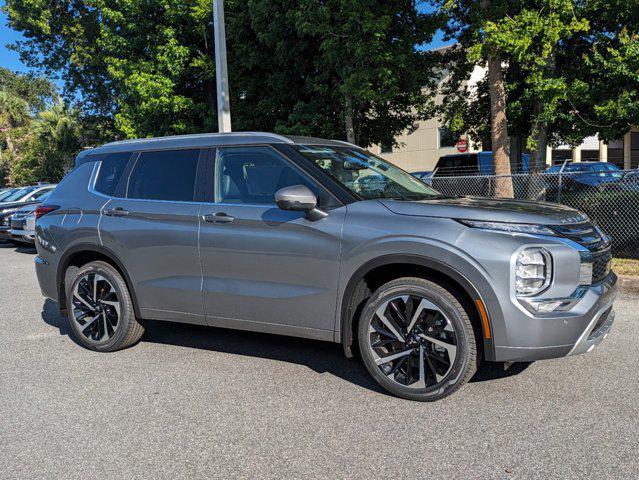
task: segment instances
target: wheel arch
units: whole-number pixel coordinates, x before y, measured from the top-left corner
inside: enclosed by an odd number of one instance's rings
[[[470,279],[453,267],[435,259],[418,255],[402,254],[392,254],[375,258],[366,262],[353,273],[347,283],[342,296],[339,313],[340,324],[339,331],[339,340],[347,357],[351,357],[355,327],[358,319],[359,311],[372,291],[367,284],[367,280],[379,272],[383,283],[402,276],[416,276],[437,282],[446,288],[451,289],[453,294],[459,293],[464,307],[475,317],[474,321],[483,340],[483,358],[490,360],[494,359],[493,328],[495,317],[502,313],[493,310],[489,311],[488,305],[493,304],[496,298],[491,290],[485,288],[480,292]],[[378,285],[373,284],[373,291]],[[483,314],[479,311],[483,306]]]
[[[128,288],[132,301],[136,317],[141,318],[138,301],[132,281],[128,273],[120,259],[109,249],[105,247],[92,244],[79,244],[72,247],[66,251],[58,263],[57,278],[59,307],[61,312],[65,312],[67,308],[66,301],[66,272],[70,266],[81,266],[90,262],[99,260],[107,262],[115,268],[122,276]]]

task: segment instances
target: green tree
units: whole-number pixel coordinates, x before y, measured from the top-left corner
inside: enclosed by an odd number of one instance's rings
[[[11,172],[12,182],[17,185],[32,184],[42,181],[53,182],[60,181],[68,169],[72,166],[73,160],[80,149],[82,144],[81,125],[77,112],[70,110],[60,102],[39,113],[32,126],[30,135],[21,156],[16,159],[12,165]]]
[[[4,90],[0,90],[0,131],[3,134],[7,149],[10,153],[14,153],[15,149],[14,138],[14,133],[16,129],[24,126],[29,120],[29,111],[27,102],[19,96],[11,92]]]
[[[0,91],[5,91],[22,99],[26,102],[31,113],[36,113],[44,109],[58,96],[54,85],[46,78],[36,76],[32,74],[22,74],[13,72],[7,68],[0,67]]]
[[[456,131],[469,131],[488,148],[486,129],[490,116],[488,80],[481,81],[474,93],[463,85],[475,64],[486,64],[486,50],[496,48],[501,56],[509,135],[519,137],[541,164],[545,161],[546,144],[579,144],[586,136],[598,134],[605,140],[620,138],[631,126],[639,124],[638,94],[639,28],[639,11],[635,0],[543,0],[517,2],[492,0],[495,17],[484,21],[478,16],[474,2],[437,2],[440,8],[449,9],[455,22],[449,24],[446,30],[450,38],[458,39],[460,48],[443,56],[441,65],[451,69],[450,81],[441,87],[446,100],[436,112]]]
[[[431,40],[437,22],[430,16],[420,13],[415,0],[329,0],[324,2],[283,0],[227,0],[226,8],[233,119],[236,128],[348,138],[364,145],[389,139],[422,116],[424,100],[420,90],[430,79],[428,55],[415,48]],[[212,5],[210,0],[115,1],[7,0],[10,26],[23,32],[25,39],[14,46],[27,64],[44,72],[61,72],[67,99],[83,98],[85,112],[113,118],[117,129],[126,137],[209,131],[215,127],[214,57],[211,30]]]

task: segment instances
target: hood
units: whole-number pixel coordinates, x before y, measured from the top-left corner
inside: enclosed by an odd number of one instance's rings
[[[543,202],[496,198],[468,197],[459,197],[457,198],[439,198],[417,201],[404,201],[385,199],[379,201],[395,214],[414,216],[435,217],[518,223],[544,224],[548,225],[584,222],[587,218],[577,210],[561,205]]]

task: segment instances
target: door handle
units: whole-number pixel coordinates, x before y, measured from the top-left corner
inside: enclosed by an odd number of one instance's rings
[[[218,212],[214,214],[207,214],[203,217],[206,222],[219,224],[230,223],[236,219],[234,217],[226,215],[224,212]]]
[[[115,207],[117,208],[106,210],[105,209],[104,214],[108,216],[119,217],[127,216],[131,213],[129,211],[124,209],[121,207]]]

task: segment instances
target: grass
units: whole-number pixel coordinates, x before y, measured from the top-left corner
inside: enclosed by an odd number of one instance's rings
[[[612,268],[616,274],[620,275],[639,276],[639,260],[633,259],[629,259],[613,258]]]

